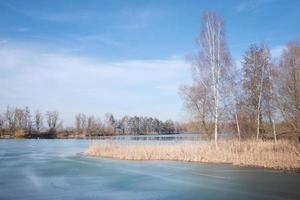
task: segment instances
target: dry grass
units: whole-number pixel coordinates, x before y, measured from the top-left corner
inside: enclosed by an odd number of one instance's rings
[[[241,166],[253,166],[277,169],[294,170],[300,170],[300,145],[286,140],[280,140],[276,145],[271,141],[260,141],[250,140],[239,142],[236,140],[222,140],[224,141],[219,141],[218,148],[215,148],[214,144],[209,142],[173,142],[163,142],[123,141],[111,141],[93,142],[87,151],[87,155],[130,160],[164,160],[187,161],[195,162],[218,163],[230,163]]]
[[[26,135],[25,131],[22,129],[17,129],[14,133],[15,137],[18,138],[24,138]]]

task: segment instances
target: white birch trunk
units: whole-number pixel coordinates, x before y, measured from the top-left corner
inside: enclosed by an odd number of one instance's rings
[[[264,64],[262,67],[261,77],[260,84],[260,88],[258,100],[257,111],[257,135],[256,139],[258,140],[260,135],[260,129],[259,131],[260,125],[260,119],[261,105],[261,101],[263,89],[264,72],[265,68],[264,70]]]
[[[235,117],[237,129],[238,133],[239,141],[241,140],[241,136],[240,131],[239,122],[237,114],[235,114]]]
[[[218,105],[219,103],[218,94],[216,94],[215,101],[215,121],[214,134],[214,138],[216,148],[218,145],[217,141],[218,139],[218,113],[219,115],[218,110]]]
[[[219,113],[220,90],[220,80],[222,64],[223,47],[222,46],[223,36],[222,32],[223,26],[222,20],[221,20],[215,15],[211,14],[207,14],[207,17],[204,25],[205,27],[203,35],[204,39],[204,42],[206,49],[208,65],[210,73],[209,75],[211,79],[211,84],[213,104],[213,111],[214,133],[214,141],[217,148],[218,137]]]
[[[257,132],[256,136],[257,134],[256,138],[258,141],[260,133],[259,127],[260,129],[260,105],[259,104],[261,103],[259,103],[257,109]]]
[[[274,141],[276,145],[277,143],[277,138],[275,124],[274,119],[272,119],[272,125],[273,129]]]

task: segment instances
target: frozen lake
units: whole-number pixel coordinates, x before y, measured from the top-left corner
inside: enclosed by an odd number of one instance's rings
[[[81,154],[88,148],[89,141],[85,140],[0,140],[0,199],[6,200],[13,199],[31,200],[50,199],[128,199],[132,200],[137,199],[249,199],[300,199],[300,174],[283,173],[278,171],[235,167],[230,165],[220,165],[159,161],[126,161],[89,158]]]

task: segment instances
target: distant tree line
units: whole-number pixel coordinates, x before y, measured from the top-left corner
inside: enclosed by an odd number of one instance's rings
[[[120,119],[116,119],[111,113],[106,113],[104,120],[102,120],[93,116],[88,116],[82,113],[77,114],[75,117],[75,122],[74,127],[68,128],[63,128],[63,122],[60,118],[58,111],[48,111],[44,113],[37,111],[33,114],[28,107],[22,108],[17,107],[15,108],[7,106],[6,111],[0,114],[0,138],[74,138],[78,137],[82,138],[87,137],[102,136],[125,135],[134,135],[157,134],[172,134],[177,133],[180,129],[180,125],[170,120],[164,122],[156,118],[133,116],[135,117],[125,116]]]
[[[178,130],[179,125],[175,125],[175,124],[172,120],[168,120],[164,122],[156,118],[148,117],[142,117],[136,116],[132,117],[128,116],[125,116],[120,119],[116,119],[111,113],[106,113],[104,121],[98,120],[93,116],[87,116],[82,113],[78,113],[75,118],[75,129],[77,133],[81,134],[92,135],[92,136],[97,135],[134,135],[157,134],[172,134],[179,131]]]
[[[272,58],[269,48],[266,43],[256,44],[252,44],[245,52],[242,58],[240,67],[233,63],[229,51],[227,47],[223,20],[217,13],[207,12],[203,15],[200,34],[197,40],[199,50],[197,54],[190,57],[193,71],[192,75],[193,81],[193,85],[185,85],[180,87],[180,93],[185,103],[186,108],[193,114],[195,123],[186,124],[195,130],[195,127],[217,143],[219,133],[230,130],[236,133],[239,138],[253,137],[257,139],[266,138],[273,138],[276,143],[278,137],[288,136],[298,138],[300,137],[300,39],[289,43],[284,47],[280,56],[276,58]]]
[[[43,137],[54,137],[57,131],[62,131],[62,121],[59,121],[59,113],[55,111],[48,111],[44,114],[37,110],[33,115],[30,111],[29,107],[21,108],[17,107],[13,108],[14,107],[7,106],[5,113],[0,113],[0,134],[1,138],[6,137],[21,138],[25,137],[38,136],[42,134]]]

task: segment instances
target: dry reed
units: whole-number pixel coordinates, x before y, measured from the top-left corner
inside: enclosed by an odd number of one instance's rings
[[[276,145],[271,141],[264,141],[248,140],[240,142],[236,140],[223,140],[218,142],[218,148],[215,147],[213,143],[207,142],[187,141],[167,142],[123,141],[111,141],[93,142],[90,146],[86,153],[87,155],[130,160],[163,160],[186,161],[212,163],[232,163],[233,165],[246,166],[251,166],[268,168],[290,170],[300,170],[300,145],[287,140],[280,140]]]

